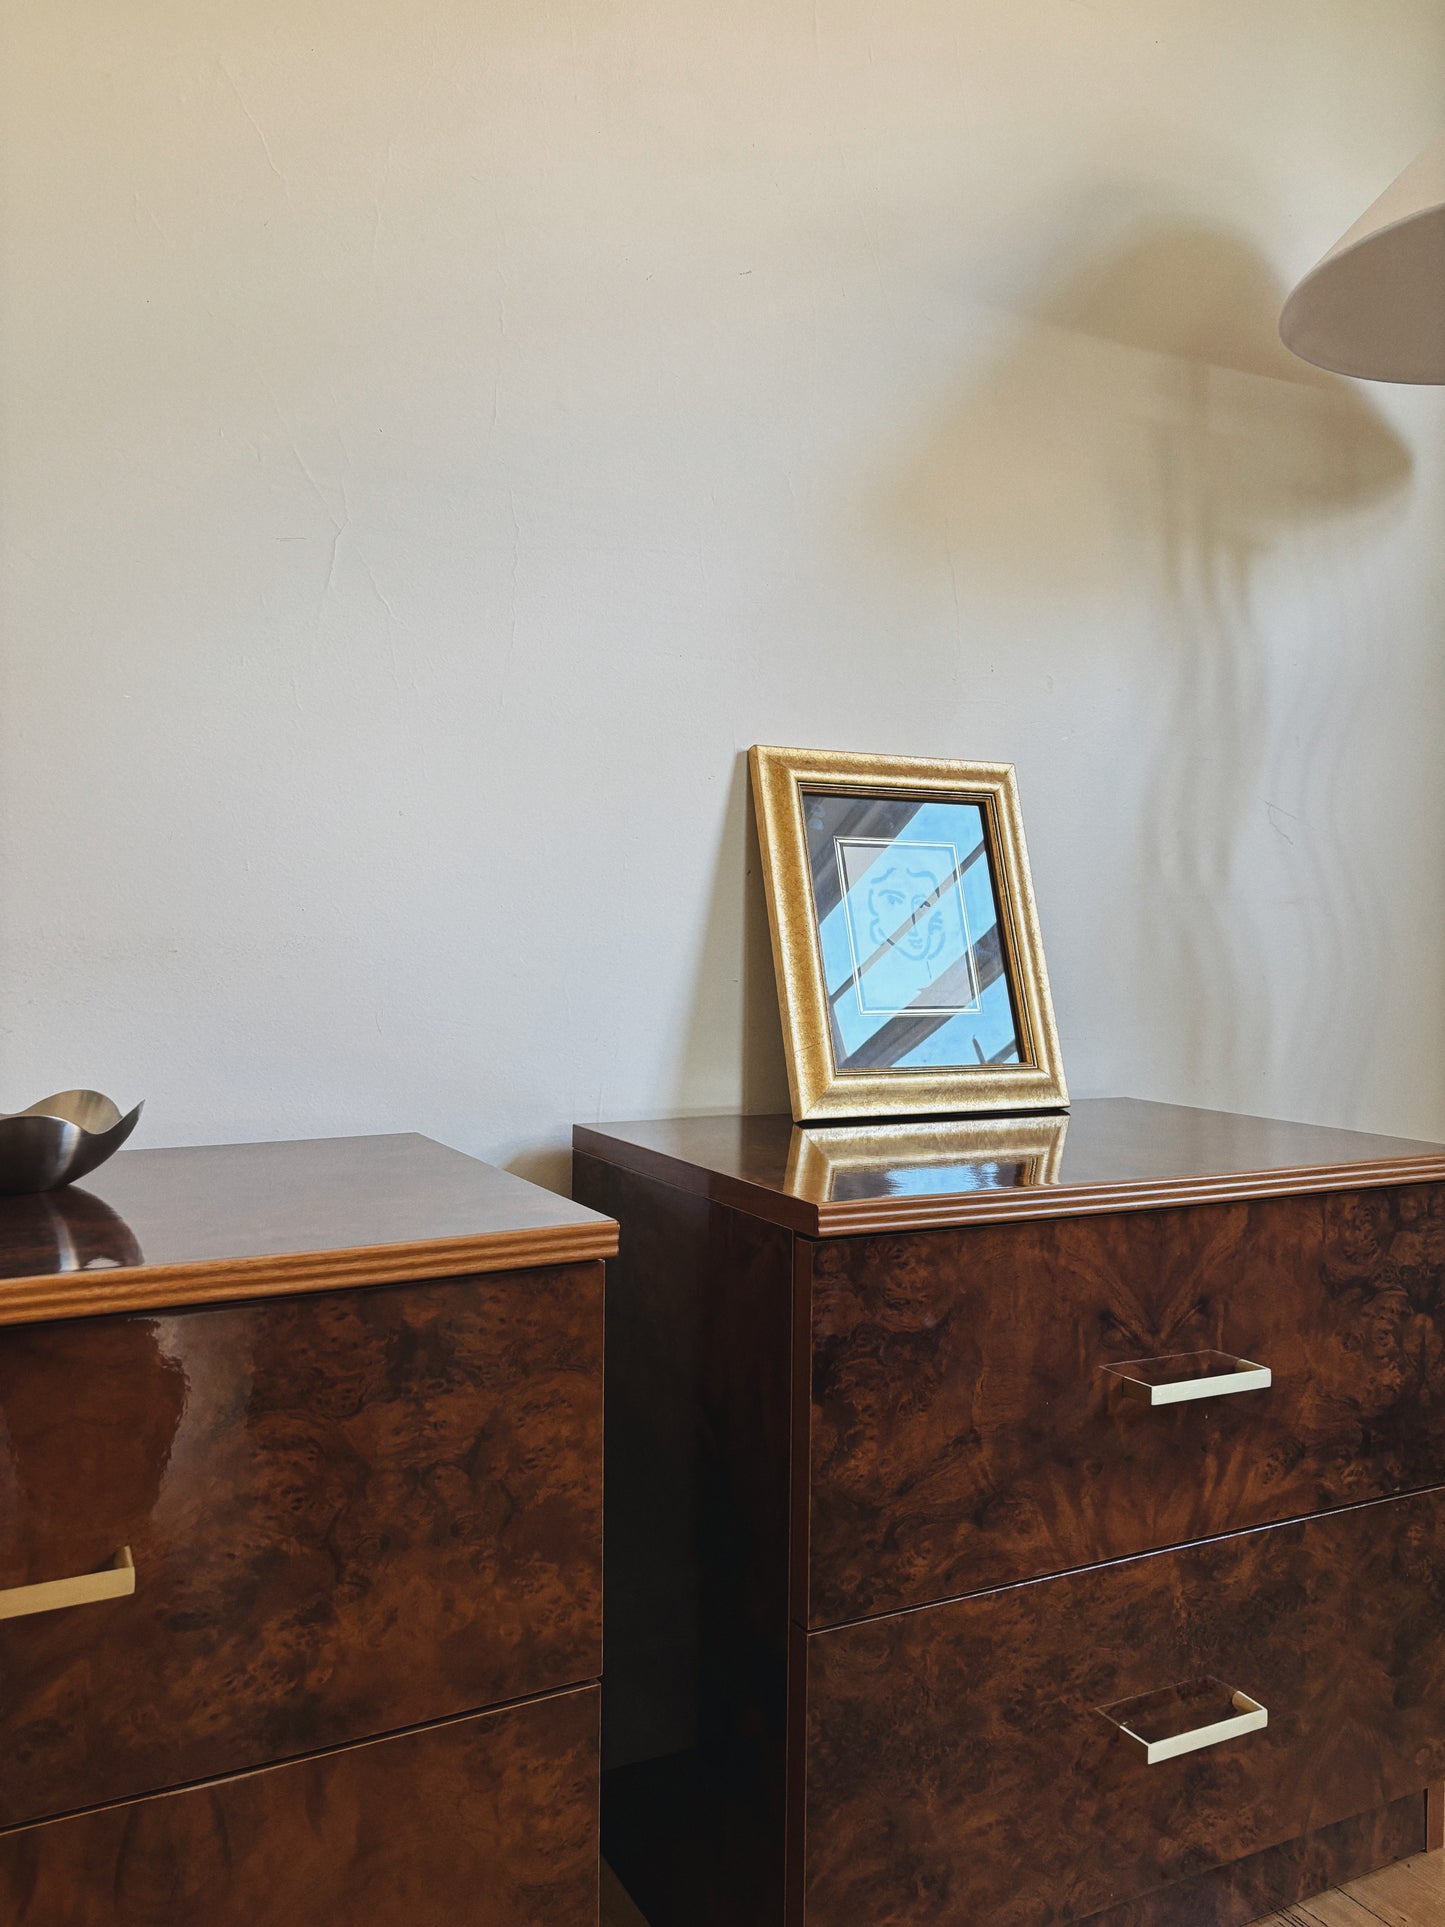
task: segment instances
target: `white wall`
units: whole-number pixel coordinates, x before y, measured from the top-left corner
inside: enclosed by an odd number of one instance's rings
[[[571,1120],[785,1102],[765,931],[748,862],[743,750],[754,740],[1016,761],[1071,1085],[1445,1137],[1445,640],[1442,629],[1445,398],[1315,379],[1273,342],[1280,294],[1445,120],[1443,0],[239,0],[11,0],[0,19],[0,1104],[80,1081],[150,1102],[140,1143],[415,1128],[556,1182]]]

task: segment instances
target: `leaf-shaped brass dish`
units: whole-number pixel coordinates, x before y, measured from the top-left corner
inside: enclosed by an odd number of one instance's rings
[[[50,1096],[15,1114],[0,1114],[0,1194],[35,1193],[79,1179],[109,1158],[129,1137],[139,1119],[143,1104],[123,1116],[110,1098],[92,1090],[71,1090]]]

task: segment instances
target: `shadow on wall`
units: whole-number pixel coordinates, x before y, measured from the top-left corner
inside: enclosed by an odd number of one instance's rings
[[[1387,497],[1403,485],[1412,469],[1410,452],[1352,384],[1298,360],[1280,342],[1276,324],[1286,291],[1250,244],[1214,229],[1173,224],[1153,227],[1044,297],[984,377],[944,410],[892,493],[886,512],[893,533],[916,546],[945,532],[956,557],[995,580],[1073,596],[1091,586],[1103,594],[1134,588],[1132,565],[1141,533],[1182,561],[1225,553],[1244,562],[1273,546],[1292,525]]]
[[[1151,224],[1047,294],[981,381],[948,408],[882,504],[890,539],[953,577],[1009,596],[1147,606],[1148,655],[1100,664],[1101,671],[1132,670],[1143,727],[1142,842],[1128,855],[1141,869],[1135,982],[1170,985],[1162,1060],[1204,1093],[1257,1084],[1261,1069],[1310,1048],[1322,1007],[1339,1011],[1339,983],[1323,1006],[1306,985],[1270,983],[1272,919],[1244,855],[1260,828],[1281,729],[1308,733],[1310,788],[1347,771],[1349,692],[1304,668],[1283,688],[1279,650],[1265,647],[1250,618],[1251,575],[1260,559],[1324,520],[1385,500],[1403,488],[1413,466],[1409,450],[1354,386],[1295,359],[1276,334],[1284,291],[1259,253],[1238,237],[1202,225]],[[1312,954],[1329,951],[1331,935],[1358,948],[1371,916],[1369,878],[1348,872],[1348,841],[1323,827],[1313,858],[1304,840],[1290,856],[1290,890],[1310,905]],[[1362,1071],[1368,1038],[1360,1036],[1360,1065],[1333,1064],[1335,1080]],[[1129,938],[1118,926],[1096,936],[1112,948]],[[1116,896],[1112,881],[1096,895],[1102,913]]]
[[[572,1196],[572,1153],[569,1146],[555,1145],[516,1153],[508,1159],[504,1168],[510,1173],[566,1198]]]
[[[746,752],[736,758],[727,796],[712,891],[693,978],[695,986],[686,1019],[672,1103],[678,1115],[701,1111],[788,1112],[790,1104],[756,824],[752,807]],[[564,1147],[549,1145],[518,1153],[508,1160],[507,1170],[561,1194],[571,1195],[571,1152]]]
[[[790,1103],[756,821],[752,805],[747,754],[738,752],[729,789],[711,904],[701,947],[696,990],[676,1085],[678,1110],[715,1109],[740,1109],[746,1114],[788,1112]]]

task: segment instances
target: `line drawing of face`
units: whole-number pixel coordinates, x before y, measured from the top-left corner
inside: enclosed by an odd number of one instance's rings
[[[921,914],[939,890],[938,880],[931,871],[909,867],[897,860],[869,875],[867,894],[870,939],[875,945],[898,950],[918,964],[928,963],[942,951],[946,941],[945,919],[937,903],[928,915]]]

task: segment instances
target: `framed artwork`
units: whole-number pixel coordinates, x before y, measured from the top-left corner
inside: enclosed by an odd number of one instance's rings
[[[794,1116],[799,1123],[842,1118],[988,1115],[1061,1110],[1067,1100],[1012,767],[754,746],[750,759]]]

